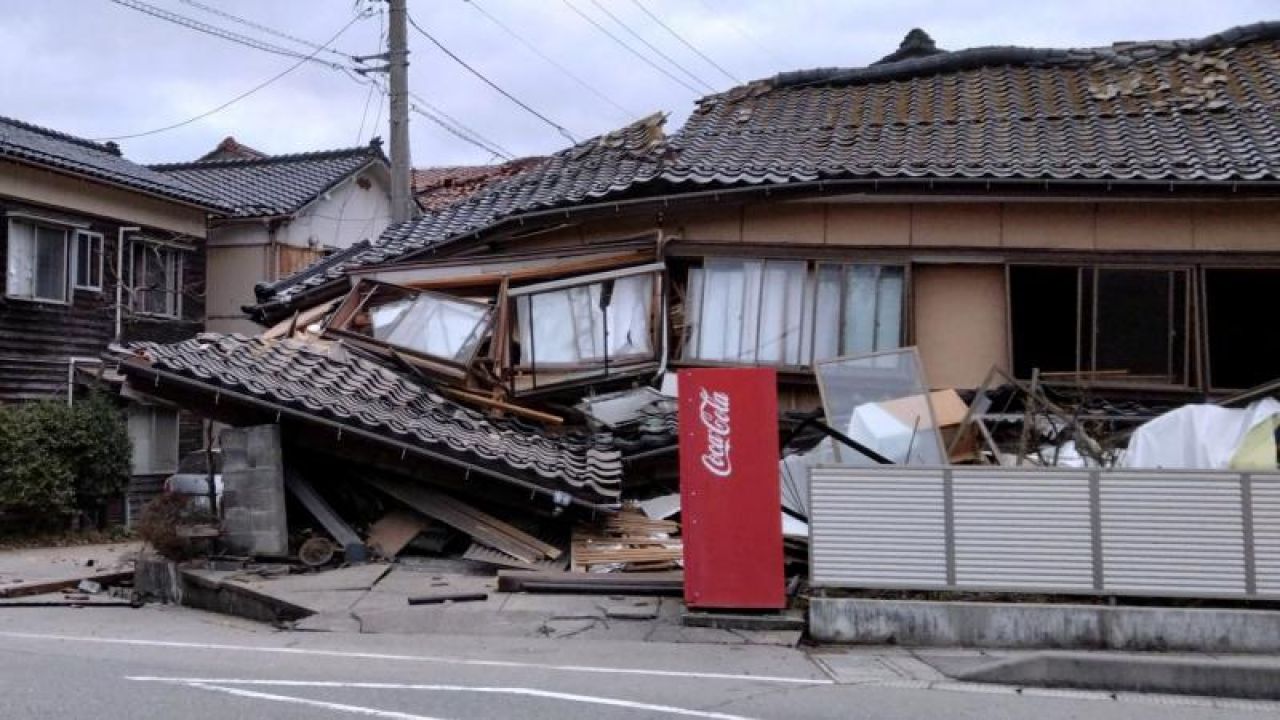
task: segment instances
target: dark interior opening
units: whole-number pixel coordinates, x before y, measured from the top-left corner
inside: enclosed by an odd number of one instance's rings
[[[1268,321],[1270,306],[1274,303],[1275,293],[1280,286],[1280,269],[1205,269],[1205,289],[1210,386],[1219,389],[1245,389],[1280,377],[1280,333],[1275,332]]]
[[[1096,270],[1096,353],[1093,370],[1116,372],[1114,379],[1176,384],[1185,383],[1186,327],[1186,272],[1173,270],[1100,269]]]
[[[1035,367],[1044,372],[1077,370],[1077,335],[1079,304],[1078,269],[1073,267],[1013,265],[1009,267],[1010,316],[1012,335],[1012,360],[1016,377],[1029,378]]]

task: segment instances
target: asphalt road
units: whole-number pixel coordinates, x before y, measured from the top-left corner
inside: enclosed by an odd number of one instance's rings
[[[936,718],[1135,719],[1263,718],[1278,705],[1151,697],[1115,699],[1099,694],[1043,691],[1032,695],[999,688],[924,687],[894,680],[894,672],[861,672],[871,655],[827,655],[820,665],[802,651],[764,646],[719,646],[472,637],[278,632],[261,625],[184,609],[151,607],[140,609],[44,609],[0,608],[0,718],[7,720],[134,719],[235,720],[239,718],[315,719],[353,717],[468,720],[491,718],[564,720],[658,718]]]

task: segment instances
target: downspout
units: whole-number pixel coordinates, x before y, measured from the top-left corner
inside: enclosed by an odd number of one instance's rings
[[[116,266],[117,276],[117,282],[115,304],[115,322],[114,343],[119,344],[122,339],[122,323],[124,264],[124,240],[126,232],[139,232],[142,228],[135,226],[123,226],[118,228],[117,249],[117,262]]]
[[[665,271],[658,276],[660,313],[661,319],[661,353],[660,364],[655,373],[653,381],[661,384],[668,367],[669,343],[669,312],[667,300],[668,288],[664,280],[668,280],[668,273]],[[659,228],[656,246],[658,257],[663,259],[666,240],[665,233]]]
[[[101,358],[93,357],[73,356],[68,358],[67,381],[67,403],[68,407],[73,406],[74,398],[74,375],[77,364],[95,364],[101,366],[102,362]]]

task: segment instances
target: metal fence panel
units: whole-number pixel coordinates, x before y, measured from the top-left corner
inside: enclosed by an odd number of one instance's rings
[[[885,470],[860,477],[853,483],[847,481],[844,471],[854,468],[814,468],[811,477],[811,503],[819,503],[824,511],[811,517],[811,551],[814,583],[837,585],[939,587],[946,586],[945,515],[943,509],[943,479],[940,473],[925,474],[899,470]]]
[[[956,584],[997,588],[1014,588],[1031,583],[1047,588],[1068,589],[1093,586],[1091,539],[1089,481],[1088,472],[1047,475],[1033,472],[1003,472],[953,473],[953,503],[955,518]]]
[[[811,478],[811,583],[816,587],[981,590],[1131,595],[1280,598],[1280,474],[1177,471],[1116,471],[975,467],[927,468],[816,467]]]
[[[1255,560],[1257,593],[1267,595],[1280,596],[1280,477],[1253,475],[1250,479],[1252,502],[1252,541]]]

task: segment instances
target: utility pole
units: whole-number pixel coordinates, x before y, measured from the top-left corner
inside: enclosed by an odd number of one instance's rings
[[[411,181],[411,164],[409,140],[407,13],[406,0],[389,0],[388,55],[389,72],[391,189],[392,221],[398,223],[408,220],[412,216]]]

